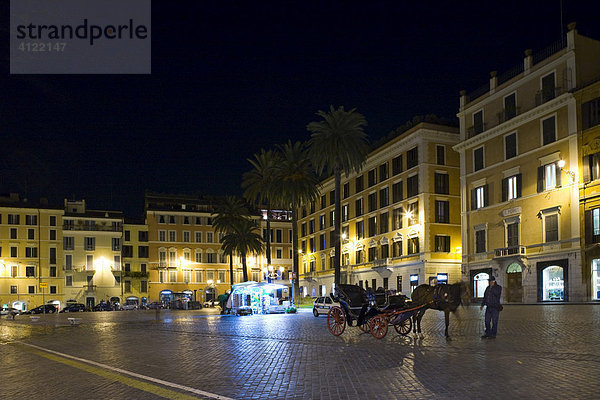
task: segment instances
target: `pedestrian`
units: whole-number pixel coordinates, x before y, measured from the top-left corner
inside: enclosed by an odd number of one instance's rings
[[[500,302],[502,287],[496,283],[495,277],[492,275],[489,279],[489,286],[485,289],[483,300],[480,309],[486,306],[485,319],[485,333],[482,337],[482,339],[488,338],[493,339],[496,337],[499,317],[499,313],[503,308]]]

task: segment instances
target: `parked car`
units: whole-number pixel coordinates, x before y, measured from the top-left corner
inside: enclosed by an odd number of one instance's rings
[[[203,307],[207,308],[212,307],[213,307],[219,304],[219,302],[215,299],[211,299],[213,300],[209,300],[205,302],[204,301]]]
[[[317,317],[322,314],[327,314],[332,307],[341,305],[337,302],[336,302],[329,296],[324,296],[322,297],[317,297],[313,304],[313,316]]]
[[[60,312],[60,313],[77,312],[82,312],[86,310],[86,306],[84,304],[80,303],[69,303],[65,305],[65,306]]]
[[[17,309],[12,307],[4,307],[0,309],[0,315],[8,315],[12,313],[14,313],[18,315],[20,312],[21,311]]]
[[[22,314],[43,314],[45,308],[45,313],[48,314],[52,314],[57,312],[58,311],[56,307],[55,306],[50,304],[45,304],[47,305],[42,305],[25,312]]]
[[[128,302],[121,306],[121,310],[134,310],[138,309],[138,307],[137,303],[131,302],[132,303]]]
[[[95,311],[113,311],[113,307],[110,303],[103,301],[101,301],[101,302],[94,306],[92,310]]]
[[[163,303],[161,302],[151,302],[153,303],[149,303],[147,306],[148,309],[163,309],[164,307]]]

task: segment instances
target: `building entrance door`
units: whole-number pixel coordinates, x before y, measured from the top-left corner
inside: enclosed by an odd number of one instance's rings
[[[507,278],[506,297],[506,301],[511,303],[523,301],[522,272],[521,266],[517,263],[512,263],[507,269]]]
[[[86,307],[90,309],[90,310],[94,307],[95,303],[95,298],[93,297],[86,297]]]

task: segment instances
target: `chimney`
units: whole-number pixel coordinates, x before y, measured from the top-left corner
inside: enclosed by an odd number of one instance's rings
[[[567,50],[571,50],[575,49],[575,37],[577,33],[576,24],[576,22],[572,22],[568,24],[567,41]]]
[[[494,93],[497,86],[497,71],[491,71],[490,74],[490,94],[492,94]]]
[[[461,90],[459,93],[460,97],[460,109],[462,110],[466,104],[466,92],[465,90]]]
[[[527,75],[530,71],[532,64],[532,49],[526,49],[524,52],[525,56],[524,61],[524,75]]]

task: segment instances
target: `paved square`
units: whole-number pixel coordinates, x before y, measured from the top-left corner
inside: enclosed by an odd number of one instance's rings
[[[599,398],[600,386],[597,372],[600,368],[600,305],[537,305],[533,306],[506,306],[500,318],[498,339],[482,340],[483,314],[478,307],[461,308],[451,319],[449,342],[443,336],[443,314],[429,309],[423,318],[424,338],[403,337],[391,329],[383,340],[378,340],[354,327],[348,327],[340,337],[334,337],[327,330],[325,316],[317,318],[304,311],[296,315],[219,316],[208,311],[145,311],[78,313],[82,320],[80,325],[71,327],[66,314],[42,316],[39,322],[32,322],[28,316],[18,316],[15,321],[3,318],[0,323],[2,371],[0,398],[107,399],[142,398],[327,399],[477,398]]]

